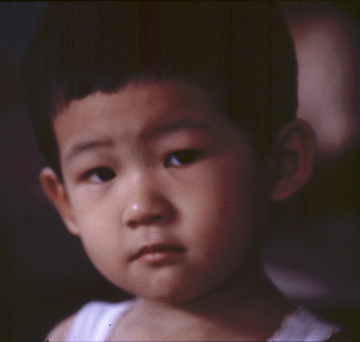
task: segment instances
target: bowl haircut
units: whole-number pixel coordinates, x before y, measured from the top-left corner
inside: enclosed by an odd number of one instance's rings
[[[274,2],[260,1],[122,1],[118,2],[52,2],[44,13],[23,64],[23,73],[25,101],[38,146],[46,162],[61,176],[58,151],[51,123],[51,117],[75,99],[81,99],[97,91],[111,94],[131,80],[142,79],[156,80],[167,79],[180,79],[196,84],[210,95],[219,111],[229,118],[235,127],[244,128],[249,132],[256,151],[262,158],[268,154],[274,139],[283,125],[293,120],[297,104],[296,91],[296,65],[293,46],[286,24]]]

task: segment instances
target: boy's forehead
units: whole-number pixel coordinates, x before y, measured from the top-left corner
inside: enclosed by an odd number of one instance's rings
[[[165,80],[156,82],[142,81],[132,82],[112,93],[96,92],[83,99],[71,101],[70,105],[53,118],[54,130],[62,157],[71,151],[74,145],[91,145],[93,141],[104,141],[110,137],[116,137],[116,140],[125,142],[140,139],[146,141],[151,138],[164,134],[186,129],[200,129],[217,134],[222,131],[221,127],[227,127],[227,121],[216,109],[206,92],[194,85],[183,81]]]
[[[159,117],[163,120],[167,120],[187,118],[204,118],[204,113],[206,118],[214,120],[218,119],[219,114],[212,100],[205,91],[193,84],[177,80],[165,80],[161,81],[133,81],[120,88],[115,92],[110,94],[98,91],[82,99],[74,100],[64,109],[58,112],[53,118],[55,131],[74,128],[82,126],[97,118],[100,125],[101,119],[112,113],[118,113],[119,120],[123,120],[123,115],[129,117],[135,123],[139,125],[148,121],[152,121]],[[69,124],[72,120],[71,127],[62,127],[65,123]],[[71,119],[64,118],[70,115]]]
[[[158,110],[165,110],[169,107],[175,106],[198,111],[201,110],[214,110],[213,102],[206,92],[194,84],[180,80],[143,81],[142,79],[138,81],[132,81],[125,86],[119,89],[121,100],[119,103],[127,107],[135,106],[139,104],[146,106],[153,107]],[[140,98],[142,102],[138,102]]]

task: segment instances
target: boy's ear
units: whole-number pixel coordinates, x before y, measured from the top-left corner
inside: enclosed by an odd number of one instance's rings
[[[53,169],[49,167],[42,168],[40,175],[40,181],[44,192],[48,198],[53,204],[57,210],[68,230],[72,234],[78,236],[78,232],[75,218],[72,211],[72,207],[70,202],[68,196],[66,189],[63,183],[59,181],[59,179],[57,175]]]
[[[314,160],[315,148],[315,138],[311,127],[305,120],[297,119],[297,120],[285,126],[281,131],[274,147],[273,156],[273,171],[271,191],[271,198],[276,201],[286,199],[292,195],[307,182],[311,174]]]

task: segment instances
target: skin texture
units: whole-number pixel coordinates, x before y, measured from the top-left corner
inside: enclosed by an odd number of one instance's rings
[[[69,231],[79,237],[90,259],[100,272],[117,286],[137,296],[138,302],[115,330],[113,339],[137,340],[176,339],[186,340],[233,339],[268,339],[291,307],[263,278],[259,259],[262,239],[267,227],[265,221],[269,200],[285,199],[303,185],[311,172],[312,154],[311,132],[303,121],[293,124],[283,131],[277,143],[277,158],[268,163],[260,162],[251,147],[251,141],[245,132],[235,128],[214,107],[206,94],[193,85],[173,80],[155,82],[147,81],[132,82],[113,94],[95,93],[83,99],[73,101],[55,116],[53,125],[58,146],[64,182],[59,182],[55,173],[49,167],[43,170],[41,177],[44,190],[57,208]],[[50,336],[54,340],[63,334],[64,325]],[[260,328],[253,323],[263,321]],[[142,253],[144,247],[150,253]]]

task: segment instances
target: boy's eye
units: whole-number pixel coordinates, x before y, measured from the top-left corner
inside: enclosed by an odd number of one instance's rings
[[[166,159],[165,164],[167,166],[181,166],[189,164],[195,161],[203,156],[203,152],[202,151],[194,150],[181,150],[183,151],[179,151],[169,154]]]
[[[105,167],[98,167],[100,168],[96,168],[89,171],[84,174],[83,178],[95,183],[105,182],[109,181],[115,177],[115,173],[112,169]]]

